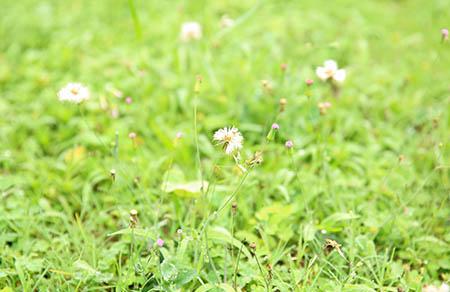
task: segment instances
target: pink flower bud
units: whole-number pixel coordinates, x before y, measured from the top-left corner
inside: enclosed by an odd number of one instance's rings
[[[125,101],[127,104],[131,104],[133,101],[131,97],[126,97]]]
[[[315,80],[310,79],[306,79],[308,80],[305,80],[306,85],[309,86],[313,85],[314,81]]]
[[[277,123],[273,123],[272,125],[272,129],[274,130],[278,130],[280,127]]]
[[[130,139],[135,139],[137,136],[135,132],[130,132],[128,136]]]
[[[165,241],[160,238],[158,238],[156,242],[156,243],[159,247],[163,247],[164,243],[164,242]]]
[[[447,40],[449,36],[449,32],[447,28],[442,28],[444,29],[441,29],[442,40]]]
[[[285,147],[288,149],[290,149],[294,146],[292,141],[290,140],[289,140],[285,142]]]

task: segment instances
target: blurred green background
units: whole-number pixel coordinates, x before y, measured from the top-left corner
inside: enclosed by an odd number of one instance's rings
[[[423,285],[448,281],[449,265],[449,112],[449,42],[441,41],[441,29],[449,25],[450,3],[446,1],[401,0],[397,1],[276,1],[70,1],[0,0],[0,289],[58,291],[119,289],[123,290],[202,291],[231,288],[240,241],[256,242],[264,274],[260,274],[255,258],[242,256],[237,286],[247,291],[265,291],[269,274],[271,290],[286,291],[419,291]],[[198,236],[204,218],[232,193],[240,179],[231,162],[211,140],[215,129],[233,125],[239,128],[245,137],[243,157],[262,149],[270,124],[276,120],[281,126],[275,140],[264,146],[264,163],[250,174],[236,198],[238,212],[235,219],[228,209],[210,224],[210,239]],[[198,100],[197,118],[202,169],[213,190],[205,196],[194,193],[164,193],[160,186],[166,180],[182,183],[199,179],[193,117],[195,76],[204,77]],[[338,98],[332,96],[329,87],[315,77],[315,68],[331,58],[348,71]],[[56,93],[68,82],[81,82],[91,90],[92,99],[81,106],[59,103]],[[180,26],[187,21],[198,21],[203,29],[203,39],[189,43],[180,42]],[[130,236],[128,226],[128,210],[137,208],[143,235]],[[322,248],[327,237],[340,243],[345,259],[335,252],[328,254]],[[224,14],[235,20],[235,26],[224,30],[219,23]],[[326,115],[320,115],[316,104],[327,100],[333,104]],[[166,245],[157,251],[148,247],[160,236]],[[288,100],[285,112],[278,114],[280,97]],[[291,156],[283,144],[289,138],[295,146]],[[110,179],[110,168],[118,170],[116,181]],[[267,92],[260,83],[267,79],[272,89]],[[183,138],[174,145],[176,132],[183,132]],[[134,143],[127,136],[134,131],[138,137]],[[304,80],[316,80],[309,90]],[[134,100],[130,105],[124,101],[128,96]],[[175,234],[182,227],[183,236]],[[120,229],[123,234],[110,235]]]

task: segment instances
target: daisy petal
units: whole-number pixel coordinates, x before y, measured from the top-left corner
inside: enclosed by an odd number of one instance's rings
[[[346,71],[344,69],[341,69],[337,70],[333,76],[333,79],[337,82],[341,83],[342,82],[346,79]]]
[[[330,71],[334,71],[333,72],[337,70],[338,68],[336,61],[332,60],[326,60],[324,63],[325,70],[326,69]]]
[[[325,68],[323,67],[318,67],[316,70],[316,74],[318,77],[320,79],[324,81],[328,79],[329,77],[329,76],[326,72]]]

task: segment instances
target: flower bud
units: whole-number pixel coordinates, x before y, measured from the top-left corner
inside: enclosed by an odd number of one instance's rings
[[[164,243],[164,242],[165,241],[160,238],[158,238],[156,242],[156,243],[159,247],[163,247]]]
[[[195,86],[194,88],[194,92],[198,94],[200,92],[200,88],[202,83],[202,77],[201,75],[197,75],[196,78]]]
[[[442,41],[446,41],[447,40],[449,36],[449,32],[447,28],[445,28],[441,29],[441,31]]]
[[[278,124],[277,123],[273,123],[269,132],[266,138],[267,138],[268,141],[270,141],[274,139],[276,133],[279,129],[280,128]]]
[[[287,104],[287,99],[283,98],[282,97],[279,101],[280,108],[280,112],[284,112],[285,110],[285,108]]]
[[[129,218],[130,224],[130,228],[135,228],[137,226],[138,222],[138,211],[134,209],[133,208],[130,212],[130,216]]]

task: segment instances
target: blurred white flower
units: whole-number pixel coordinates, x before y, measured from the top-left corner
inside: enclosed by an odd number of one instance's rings
[[[432,285],[427,285],[423,287],[422,291],[425,292],[448,292],[450,291],[450,287],[445,283],[442,283],[440,287],[439,287]]]
[[[218,142],[219,145],[223,145],[223,146],[227,155],[233,154],[239,151],[242,147],[243,141],[243,137],[237,128],[233,127],[227,128],[226,126],[225,128],[217,130],[213,136],[213,140]]]
[[[183,42],[187,42],[201,39],[202,35],[202,29],[200,24],[196,22],[186,22],[182,24],[181,31],[181,39]]]
[[[335,60],[326,60],[323,67],[318,67],[316,70],[316,74],[321,80],[325,81],[331,78],[333,80],[340,83],[344,81],[346,77],[346,71],[343,69],[338,69],[338,66]]]
[[[222,28],[228,28],[233,26],[234,24],[234,20],[227,15],[223,15],[221,19],[220,24]]]
[[[60,101],[67,101],[69,102],[78,104],[84,101],[89,99],[90,95],[89,90],[81,84],[79,83],[69,83],[58,92],[58,97]]]

